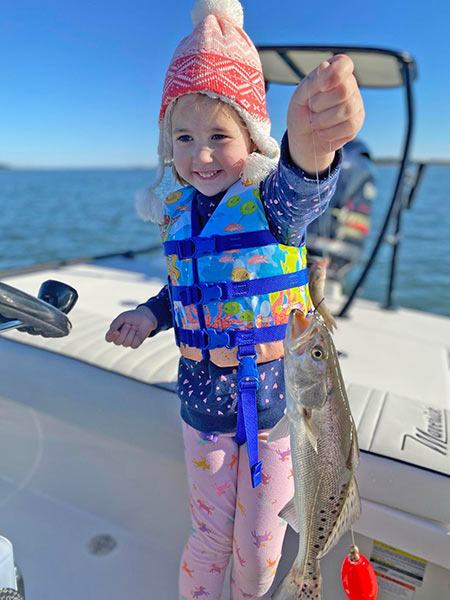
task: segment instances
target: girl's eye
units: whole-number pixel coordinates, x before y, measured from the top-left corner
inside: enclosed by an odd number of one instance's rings
[[[187,142],[192,140],[191,136],[187,135],[182,135],[177,138],[177,141],[183,142]]]
[[[320,347],[320,346],[316,346],[312,348],[311,353],[312,358],[317,361],[320,361],[324,359],[324,353],[323,348]]]
[[[222,134],[214,134],[212,137],[213,140],[218,140],[218,141],[222,140],[226,138],[226,135]]]

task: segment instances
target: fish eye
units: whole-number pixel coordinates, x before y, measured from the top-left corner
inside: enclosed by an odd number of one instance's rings
[[[319,346],[314,346],[311,351],[311,356],[314,360],[319,361],[324,359],[324,353],[323,349]]]

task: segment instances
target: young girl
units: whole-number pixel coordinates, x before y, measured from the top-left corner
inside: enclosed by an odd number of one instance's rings
[[[340,148],[357,134],[365,115],[349,57],[339,55],[321,64],[295,90],[288,109],[286,132],[280,150],[270,134],[270,122],[266,111],[263,73],[256,49],[243,30],[242,8],[237,0],[197,0],[192,13],[195,30],[178,45],[166,75],[160,115],[160,174],[148,200],[148,213],[160,224],[170,283],[155,297],[133,310],[120,314],[111,324],[105,340],[135,349],[148,337],[173,325],[181,353],[178,382],[193,528],[180,562],[179,599],[207,597],[211,600],[220,599],[227,565],[232,556],[231,587],[232,599],[263,597],[272,583],[280,557],[286,523],[277,515],[294,494],[288,437],[269,444],[266,437],[285,409],[282,341],[291,305],[301,306],[306,313],[311,309],[306,276],[305,227],[325,210],[335,186],[340,166]],[[163,176],[164,166],[173,164],[175,178],[184,186],[162,201],[155,191]]]

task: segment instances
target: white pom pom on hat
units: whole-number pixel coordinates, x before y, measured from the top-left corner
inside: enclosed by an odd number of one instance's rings
[[[244,19],[242,6],[238,0],[197,0],[191,11],[191,15],[192,21],[195,27],[209,15],[213,15],[220,19],[221,18],[227,18],[235,27],[243,28]]]

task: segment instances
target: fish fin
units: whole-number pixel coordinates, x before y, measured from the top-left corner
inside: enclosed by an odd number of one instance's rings
[[[318,453],[317,441],[318,439],[318,433],[312,422],[311,417],[305,410],[303,415],[305,426],[306,434],[309,441],[316,454]]]
[[[291,600],[295,598],[297,600],[321,600],[322,596],[321,594],[322,580],[320,570],[320,565],[319,561],[315,561],[314,580],[311,576],[305,577],[299,569],[295,562],[293,566],[289,572],[281,582],[272,596],[272,600]]]
[[[360,497],[355,477],[352,475],[349,484],[343,508],[321,552],[317,555],[317,559],[323,558],[338,542],[342,536],[360,516],[361,512]]]
[[[352,471],[359,465],[360,459],[357,431],[356,426],[352,417],[352,424],[351,431],[352,439],[350,451],[349,456],[347,462],[347,468]]]
[[[289,419],[285,413],[284,415],[280,420],[273,428],[267,438],[267,442],[272,442],[282,438],[287,437],[290,433],[290,428]]]
[[[278,516],[286,520],[291,527],[293,528],[296,533],[299,533],[299,527],[297,511],[293,497],[284,507],[278,514]]]
[[[353,442],[354,464],[354,469],[358,464],[359,466],[360,459],[360,455],[359,448],[357,431],[356,426],[354,420],[353,422],[352,432],[353,436]]]

